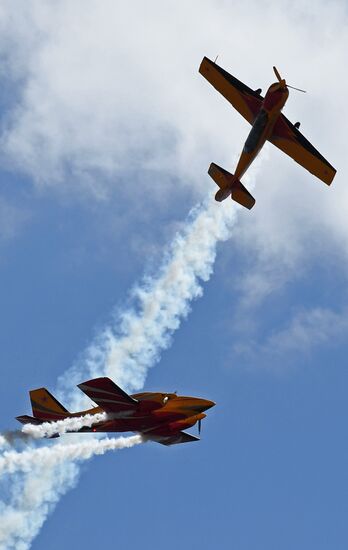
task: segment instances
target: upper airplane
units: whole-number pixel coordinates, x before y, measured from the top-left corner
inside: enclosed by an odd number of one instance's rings
[[[107,419],[95,424],[91,427],[84,427],[78,432],[126,432],[131,431],[139,433],[148,439],[153,440],[165,445],[169,445],[200,440],[195,436],[181,430],[192,427],[198,422],[198,428],[200,433],[201,420],[207,416],[204,412],[216,404],[212,401],[200,398],[179,396],[174,393],[162,393],[146,392],[129,395],[108,378],[101,377],[77,385],[87,396],[99,406],[81,412],[71,413],[60,404],[46,388],[40,388],[29,392],[33,413],[33,417],[25,415],[15,418],[23,424],[31,423],[38,424],[87,415],[93,415],[104,412],[107,414]]]
[[[283,151],[306,169],[328,185],[330,185],[337,171],[331,165],[311,144],[298,130],[300,123],[292,124],[281,112],[287,100],[289,93],[288,88],[294,88],[286,84],[275,67],[273,68],[278,81],[270,86],[264,99],[261,94],[261,89],[253,90],[244,84],[208,58],[204,57],[200,66],[199,71],[232,105],[252,126],[251,130],[243,148],[235,173],[232,174],[212,162],[207,172],[221,189],[215,195],[216,201],[222,201],[230,195],[232,199],[249,209],[255,205],[255,199],[242,184],[240,180],[267,140]]]

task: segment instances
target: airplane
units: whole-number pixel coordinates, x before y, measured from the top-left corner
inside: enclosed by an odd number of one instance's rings
[[[199,71],[231,104],[252,126],[251,130],[247,138],[234,174],[230,173],[216,164],[211,162],[208,173],[220,188],[215,195],[215,199],[220,202],[229,197],[250,210],[255,205],[255,199],[243,185],[240,180],[255,158],[267,140],[291,157],[298,163],[329,186],[337,172],[299,131],[300,123],[292,124],[281,112],[288,98],[290,88],[303,92],[303,90],[287,85],[274,66],[273,69],[278,81],[270,86],[264,98],[261,94],[261,89],[253,90],[205,56],[200,65]]]
[[[142,435],[145,439],[155,441],[164,445],[170,445],[195,441],[201,439],[182,430],[192,427],[198,422],[198,431],[201,432],[201,420],[207,416],[203,412],[215,405],[214,401],[193,397],[180,396],[175,393],[144,392],[131,395],[127,394],[110,379],[106,377],[100,377],[77,385],[98,406],[87,410],[71,413],[45,388],[36,389],[29,392],[33,413],[33,417],[26,415],[16,417],[17,420],[23,424],[31,423],[39,425],[45,422],[54,422],[60,420],[87,415],[93,415],[103,412],[107,413],[107,419],[91,426],[81,428],[78,432],[136,432]]]

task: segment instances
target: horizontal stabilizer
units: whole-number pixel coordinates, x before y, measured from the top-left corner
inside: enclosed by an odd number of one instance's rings
[[[248,209],[252,208],[256,202],[254,198],[238,179],[236,180],[232,188],[231,199],[240,204]]]
[[[134,409],[138,405],[138,401],[130,396],[114,383],[113,381],[106,377],[101,377],[99,378],[93,379],[80,384],[78,386],[84,393],[106,412],[112,412],[117,413]]]
[[[223,168],[212,162],[207,172],[221,189],[215,194],[215,199],[220,202],[225,199],[230,195],[232,199],[250,210],[255,205],[255,199],[236,177]]]
[[[230,188],[234,180],[233,175],[226,170],[215,163],[211,163],[209,168],[208,173],[219,187],[221,189]]]
[[[16,417],[16,420],[25,425],[26,424],[32,424],[39,425],[44,422],[43,421],[31,416],[27,415],[24,415]]]
[[[42,420],[26,415],[22,415],[15,418],[22,424],[30,424],[39,425],[44,423],[44,420]],[[48,439],[52,439],[55,438],[60,437],[59,433],[48,436],[44,436]]]

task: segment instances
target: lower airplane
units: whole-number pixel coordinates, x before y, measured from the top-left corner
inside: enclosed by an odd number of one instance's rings
[[[255,199],[243,185],[240,180],[256,157],[267,140],[329,186],[336,173],[335,169],[312,145],[299,131],[300,123],[292,124],[281,112],[287,100],[291,86],[287,85],[275,67],[273,68],[278,81],[270,86],[265,96],[261,96],[261,89],[254,90],[250,88],[205,56],[200,65],[199,71],[205,79],[209,81],[252,126],[251,130],[247,138],[234,174],[230,173],[216,164],[211,163],[208,173],[220,188],[215,195],[215,199],[220,202],[230,196],[234,200],[250,210],[255,205]],[[305,91],[294,88],[299,91]]]
[[[193,426],[198,422],[199,433],[201,426],[201,420],[206,417],[205,411],[215,405],[214,401],[193,397],[180,396],[175,393],[164,393],[146,392],[129,395],[108,378],[101,377],[77,385],[87,396],[99,406],[72,414],[61,405],[57,399],[45,388],[36,389],[29,392],[33,413],[33,417],[25,415],[15,418],[23,424],[31,423],[39,424],[99,413],[106,412],[107,419],[92,426],[80,428],[79,432],[136,432],[148,439],[167,445],[197,441],[198,437],[182,431]]]

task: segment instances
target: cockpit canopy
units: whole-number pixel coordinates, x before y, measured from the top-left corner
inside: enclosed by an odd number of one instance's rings
[[[163,406],[170,400],[178,396],[174,393],[147,392],[135,394],[131,396],[138,401],[142,406],[148,410],[158,408]]]

